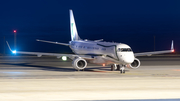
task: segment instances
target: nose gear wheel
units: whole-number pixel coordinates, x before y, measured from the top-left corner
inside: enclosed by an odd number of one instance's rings
[[[121,75],[123,73],[125,73],[125,67],[127,66],[123,65],[121,66],[120,67],[120,71]]]

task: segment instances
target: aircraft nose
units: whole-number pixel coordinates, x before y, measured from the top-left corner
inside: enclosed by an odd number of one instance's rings
[[[127,64],[131,64],[134,60],[134,55],[126,55],[124,58],[124,62]]]

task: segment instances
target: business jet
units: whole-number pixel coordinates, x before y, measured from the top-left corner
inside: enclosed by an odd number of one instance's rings
[[[7,41],[7,44],[10,50],[15,54],[17,53],[22,54],[36,55],[39,57],[44,56],[42,55],[50,56],[54,56],[58,58],[60,58],[63,56],[69,57],[69,58],[73,60],[72,63],[72,67],[77,70],[83,70],[87,67],[87,63],[89,63],[98,64],[103,66],[107,65],[111,65],[111,71],[118,70],[120,70],[120,73],[125,73],[125,69],[126,67],[134,69],[136,69],[140,67],[140,60],[137,58],[135,57],[142,56],[150,56],[154,54],[158,54],[169,53],[174,52],[173,44],[173,40],[171,46],[171,50],[157,51],[152,52],[134,53],[133,52],[130,46],[126,44],[120,43],[109,42],[105,42],[101,39],[102,40],[96,40],[92,41],[88,40],[83,40],[79,37],[76,26],[74,18],[73,12],[74,11],[70,10],[70,23],[71,37],[71,41],[68,43],[62,43],[49,41],[41,40],[37,40],[37,41],[55,44],[69,46],[74,53],[75,54],[63,54],[49,53],[33,52],[13,51],[10,47]]]

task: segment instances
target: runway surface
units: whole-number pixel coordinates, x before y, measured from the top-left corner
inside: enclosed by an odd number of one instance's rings
[[[140,100],[145,101],[180,101],[180,56],[162,56],[144,57],[140,57],[141,65],[138,69],[126,69],[126,73],[121,75],[119,71],[110,71],[110,66],[99,66],[91,64],[88,64],[88,67],[83,71],[77,71],[71,67],[71,60],[63,61],[54,57],[39,57],[41,58],[30,56],[0,56],[0,101],[21,101],[19,100],[28,101],[37,101],[41,100],[45,101],[64,100],[117,100],[132,101],[136,101]]]

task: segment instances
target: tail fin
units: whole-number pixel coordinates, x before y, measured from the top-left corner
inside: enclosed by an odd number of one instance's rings
[[[73,14],[73,12],[74,11],[70,10],[70,22],[71,36],[71,41],[81,40],[80,39],[80,37],[78,35],[75,22]]]

